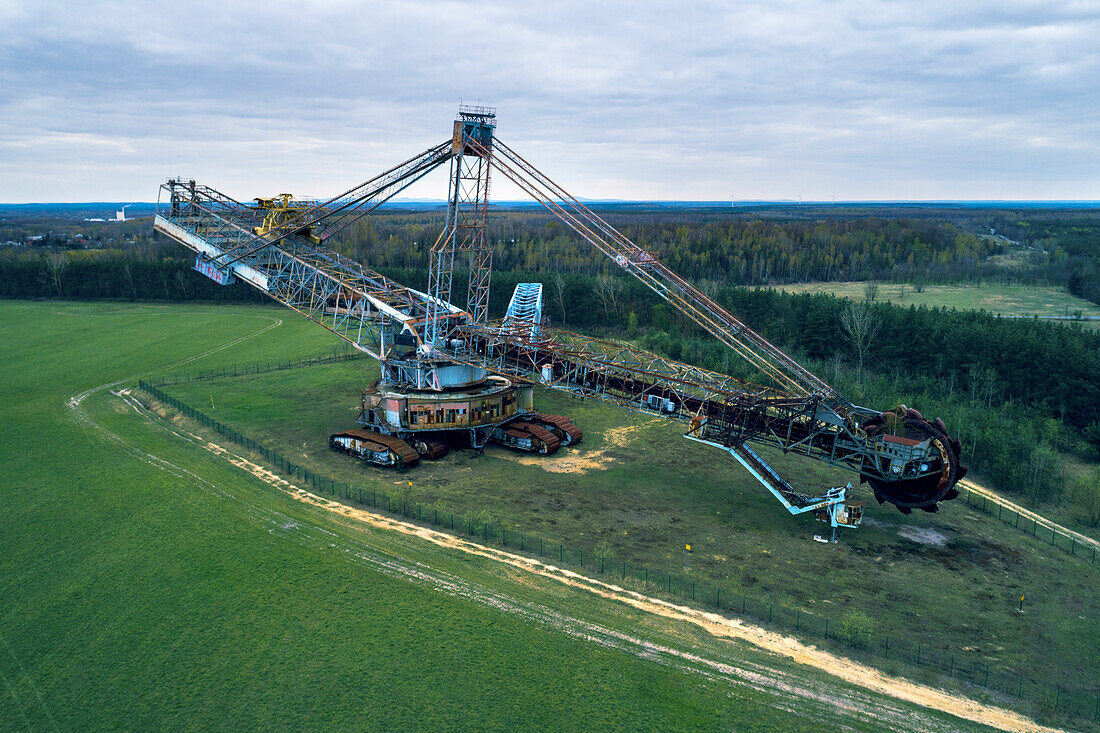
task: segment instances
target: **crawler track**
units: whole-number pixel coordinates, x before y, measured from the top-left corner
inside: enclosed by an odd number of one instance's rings
[[[340,437],[353,438],[366,444],[370,450],[383,451],[387,450],[397,457],[397,461],[401,467],[410,468],[419,464],[420,454],[411,446],[399,438],[372,431],[358,429],[335,434],[329,439],[334,443],[335,439]]]
[[[508,429],[514,430],[531,436],[541,443],[537,452],[542,455],[550,455],[554,453],[559,449],[561,442],[558,437],[545,427],[535,422],[530,422],[523,420],[508,423]]]
[[[547,424],[555,433],[560,432],[559,438],[564,445],[574,445],[581,442],[584,433],[574,424],[572,420],[564,416],[539,413],[533,413],[527,417],[533,420]]]

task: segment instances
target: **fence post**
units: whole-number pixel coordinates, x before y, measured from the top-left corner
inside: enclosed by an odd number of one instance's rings
[[[772,623],[772,605],[770,602],[769,605],[768,623]]]
[[[622,580],[626,581],[625,580],[626,570],[626,564],[627,563],[623,562],[622,567]]]
[[[917,648],[916,666],[920,666],[921,660],[921,645],[918,641]]]
[[[825,630],[824,635],[827,640],[829,638],[829,634],[828,630],[829,626],[829,620],[827,617],[825,620]]]
[[[885,636],[885,641],[884,658],[888,659],[889,647],[889,635]]]
[[[717,607],[721,608],[721,602],[720,589],[719,587],[716,591],[716,603]]]

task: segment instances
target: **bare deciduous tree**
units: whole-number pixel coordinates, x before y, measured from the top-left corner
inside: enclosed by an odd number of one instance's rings
[[[597,278],[596,287],[596,292],[607,317],[610,322],[618,314],[618,300],[623,285],[619,279],[609,275],[601,275]]]
[[[878,283],[873,281],[869,281],[865,283],[864,290],[865,299],[870,302],[874,302],[876,300],[878,292]]]
[[[876,338],[881,327],[881,320],[866,302],[851,302],[841,316],[841,326],[846,337],[856,350],[858,359],[858,366],[857,379],[862,382],[862,371],[865,357]]]
[[[50,275],[57,297],[61,298],[64,278],[65,273],[68,267],[69,261],[67,256],[59,252],[51,252],[47,260],[47,264]]]
[[[559,272],[554,278],[554,282],[555,294],[557,298],[560,312],[560,317],[562,325],[566,323],[565,280]]]
[[[967,375],[968,387],[972,397],[976,402],[985,404],[986,407],[991,407],[993,400],[1000,391],[1000,384],[996,370],[989,367],[980,368],[974,364]]]

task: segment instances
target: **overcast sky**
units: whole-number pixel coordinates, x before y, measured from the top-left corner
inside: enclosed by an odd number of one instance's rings
[[[338,192],[447,138],[459,100],[498,107],[498,136],[578,197],[623,199],[1100,199],[1100,1],[1040,3],[1003,1],[837,2],[419,2],[67,2],[0,0],[0,201],[152,200],[162,179],[182,173],[241,198],[285,191],[321,197]],[[447,177],[439,171],[403,195],[443,199]],[[497,175],[493,194],[499,199],[521,197]]]

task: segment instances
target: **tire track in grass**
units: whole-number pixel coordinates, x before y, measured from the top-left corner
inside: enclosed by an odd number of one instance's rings
[[[83,401],[93,394],[145,376],[184,365],[206,357],[218,352],[237,345],[245,341],[282,326],[284,320],[275,318],[273,323],[264,328],[203,352],[155,369],[143,372],[109,383],[94,387],[72,396],[66,403],[66,407],[73,410],[81,417],[86,417],[78,409]]]
[[[25,679],[35,696],[39,705],[44,712],[53,729],[57,732],[61,730],[56,720],[45,701],[38,686],[4,636],[0,633],[0,639],[9,655],[19,668],[21,676]],[[4,675],[4,680],[18,704],[18,698],[12,685],[8,680],[7,675]],[[33,729],[21,705],[20,711],[29,729]]]
[[[260,316],[273,322],[268,326],[202,352],[147,372],[91,388],[70,397],[66,405],[79,422],[94,429],[109,440],[143,461],[180,478],[186,473],[201,481],[200,477],[148,453],[94,422],[81,407],[84,401],[92,395],[135,379],[139,376],[155,373],[187,364],[240,344],[283,325],[283,319]],[[19,678],[25,679],[54,730],[60,730],[57,722],[45,701],[38,686],[5,638],[0,634],[0,639],[8,654],[19,668]],[[33,729],[15,688],[6,674],[0,668],[0,673],[28,729]],[[24,564],[22,578],[32,571],[33,567]],[[42,563],[53,562],[57,558],[42,558]],[[9,587],[19,579],[9,579],[5,586]],[[83,544],[88,545],[93,544],[94,538]]]
[[[860,689],[935,710],[982,725],[1022,733],[1056,731],[1021,714],[887,674],[876,669],[757,626],[646,595],[531,558],[329,500],[298,487],[263,466],[187,430],[175,426],[150,411],[126,389],[116,394],[153,424],[220,457],[297,500],[377,528],[414,536],[436,545],[494,561],[633,608],[666,619],[689,623],[717,638],[742,641],[832,675]],[[544,619],[549,612],[563,631],[606,645],[625,643],[638,656],[670,664],[772,693],[788,695],[802,702],[810,700],[830,706],[836,713],[872,715],[879,724],[901,730],[948,729],[937,721],[857,692],[842,698],[838,692],[776,670],[746,664],[739,667],[631,637],[580,620],[562,616],[543,607],[536,613],[527,605],[479,586],[476,591],[464,590],[461,595],[506,610],[520,608],[533,620]],[[411,577],[433,582],[444,592],[456,588],[454,576],[444,581],[439,573],[421,566]],[[474,587],[466,581],[458,581],[465,590]]]
[[[742,661],[735,664],[712,659],[634,637],[598,624],[565,615],[540,604],[522,601],[466,579],[376,549],[363,542],[352,540],[321,526],[291,518],[276,510],[257,510],[252,513],[270,527],[268,531],[310,548],[329,547],[388,576],[422,584],[436,591],[484,605],[575,638],[594,643],[714,681],[752,689],[784,702],[769,702],[773,707],[801,716],[814,715],[805,708],[811,702],[827,714],[864,722],[870,717],[883,729],[906,731],[950,731],[956,728],[854,689],[845,696],[826,683],[806,679],[764,666]],[[329,509],[348,508],[310,494],[254,464],[172,424],[148,410],[127,389],[113,393],[151,423],[185,441],[194,443],[228,460],[232,464],[279,487],[298,500],[305,496]],[[181,466],[159,458],[162,469],[197,480],[201,486],[246,508],[248,504]],[[406,527],[423,530],[415,524]]]

